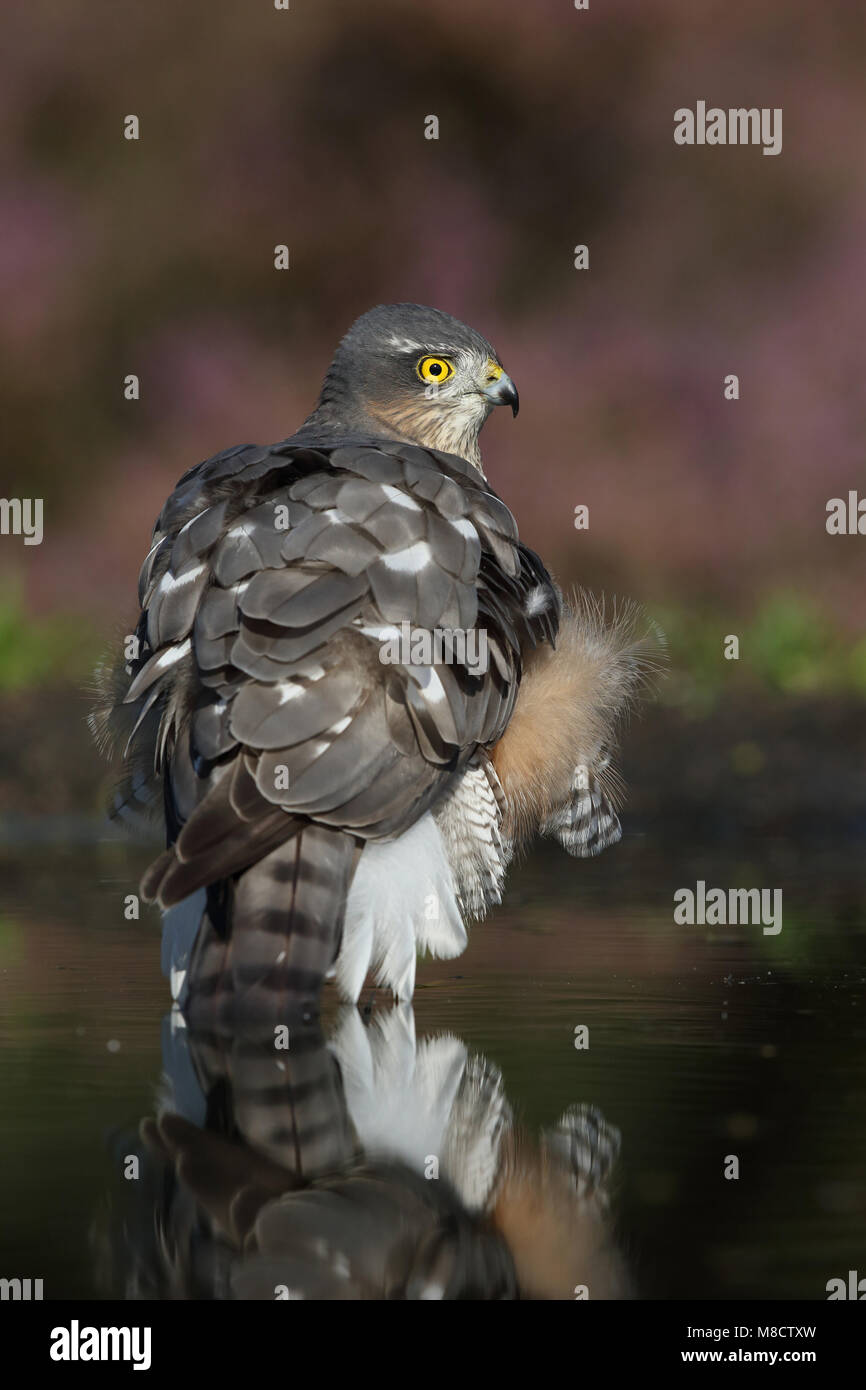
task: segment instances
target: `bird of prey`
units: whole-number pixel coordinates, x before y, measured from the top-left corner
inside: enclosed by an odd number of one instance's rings
[[[634,1290],[608,1214],[610,1189],[621,1137],[593,1105],[571,1105],[552,1127],[532,1133],[514,1116],[499,1069],[452,1034],[417,1039],[411,1004],[375,1010],[366,1024],[359,1010],[346,1004],[327,1040],[318,1019],[291,1015],[291,1049],[275,1050],[273,1028],[264,1022],[222,1032],[180,1025],[174,1012],[163,1021],[163,1069],[156,1114],[141,1121],[138,1140],[126,1132],[111,1142],[119,1170],[136,1153],[141,1177],[112,1202],[96,1231],[106,1292],[122,1288],[127,1298],[292,1299],[572,1299],[582,1284],[594,1299],[631,1297]]]
[[[304,1000],[315,1006],[324,977],[335,974],[341,996],[355,1002],[369,971],[400,1000],[412,998],[417,952],[453,958],[467,945],[466,924],[500,899],[505,867],[516,846],[539,832],[557,837],[573,855],[593,855],[620,837],[610,759],[618,722],[646,673],[648,654],[632,609],[606,620],[603,606],[581,595],[569,607],[539,557],[519,539],[515,518],[486,481],[479,448],[481,426],[497,404],[518,410],[518,391],[489,341],[445,312],[413,304],[378,305],[357,320],[339,344],[312,413],[296,433],[275,446],[237,446],[184,473],[160,514],[140,576],[136,655],[102,671],[103,698],[91,721],[98,740],[121,747],[126,768],[115,802],[117,815],[152,812],[164,820],[167,848],[144,874],[141,893],[164,909],[163,964],[183,1009],[224,1020],[273,1015]]]

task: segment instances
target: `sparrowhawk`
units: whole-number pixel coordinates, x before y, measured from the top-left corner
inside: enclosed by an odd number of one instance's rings
[[[630,610],[606,622],[603,607],[580,595],[568,606],[538,556],[520,541],[514,517],[485,480],[478,434],[496,404],[518,408],[518,392],[488,340],[444,312],[412,304],[379,305],[359,318],[340,342],[312,413],[296,433],[272,447],[244,446],[216,455],[184,474],[161,511],[140,576],[135,656],[102,673],[103,699],[91,722],[98,738],[121,748],[126,770],[114,804],[119,817],[140,811],[164,818],[167,848],[146,872],[141,892],[164,909],[163,962],[175,999],[225,1020],[316,1000],[323,978],[334,973],[342,996],[356,1001],[369,969],[401,999],[412,997],[417,952],[453,958],[466,947],[466,922],[499,900],[506,865],[515,845],[539,832],[556,836],[573,855],[592,855],[620,837],[610,758],[617,722],[642,678],[646,654]]]
[[[162,1022],[163,1068],[154,1114],[141,1121],[138,1136],[116,1132],[110,1144],[120,1170],[138,1158],[138,1181],[123,1181],[94,1232],[107,1293],[137,1298],[392,1300],[573,1299],[579,1284],[595,1299],[630,1297],[634,1290],[609,1217],[610,1188],[621,1137],[595,1106],[572,1103],[553,1126],[530,1132],[514,1114],[498,1066],[451,1034],[417,1038],[411,1004],[375,1009],[369,1019],[346,1004],[326,1037],[318,1018],[289,1013],[290,1048],[275,1047],[275,1028],[267,1022],[221,1031],[187,1025],[173,1014]]]

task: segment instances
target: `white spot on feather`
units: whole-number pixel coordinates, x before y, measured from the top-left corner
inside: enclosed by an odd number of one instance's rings
[[[303,693],[304,687],[298,684],[288,681],[280,683],[279,691],[279,702],[281,706],[292,700],[297,698]]]
[[[172,592],[183,588],[189,584],[194,583],[201,575],[205,568],[204,563],[200,563],[191,569],[180,575],[174,577],[169,570],[165,573],[160,581],[157,591],[158,596],[164,597]]]
[[[391,485],[385,484],[382,489],[386,497],[397,505],[409,510],[416,511],[421,511],[421,506],[405,493]]]
[[[390,625],[377,626],[365,625],[358,623],[359,629],[361,634],[379,642],[396,639],[400,640],[401,632],[396,626]]]
[[[382,556],[382,562],[385,567],[393,571],[408,574],[420,572],[432,559],[431,547],[427,541],[420,541],[392,555]]]
[[[409,677],[424,693],[425,700],[433,704],[447,704],[447,695],[438,674],[433,666],[413,666],[407,669]]]

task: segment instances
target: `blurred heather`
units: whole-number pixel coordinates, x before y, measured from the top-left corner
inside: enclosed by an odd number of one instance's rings
[[[849,0],[756,0],[744,7],[713,0],[606,0],[579,14],[568,0],[501,0],[497,3],[295,0],[286,14],[266,0],[67,6],[52,0],[21,0],[7,12],[0,100],[3,180],[0,261],[3,448],[2,495],[45,497],[45,540],[40,548],[0,539],[0,685],[17,688],[83,674],[100,642],[130,624],[138,567],[164,496],[187,466],[233,443],[286,436],[309,409],[336,339],[360,311],[381,300],[413,299],[438,305],[476,325],[494,341],[522,392],[517,424],[500,412],[484,432],[490,479],[563,581],[635,596],[668,628],[680,692],[697,700],[721,680],[754,681],[786,692],[866,688],[862,539],[825,535],[826,500],[862,483],[866,406],[866,10]],[[759,148],[680,148],[673,143],[673,110],[696,103],[784,108],[784,152],[765,158]],[[722,634],[744,639],[739,670],[720,660]],[[291,271],[273,269],[274,244],[291,247]],[[141,401],[123,400],[123,377],[140,375]],[[122,138],[125,114],[141,117],[140,142]],[[741,400],[723,400],[723,377],[740,375]],[[573,269],[573,246],[589,244],[591,270]],[[575,504],[590,506],[590,531],[573,530]],[[422,137],[427,113],[441,119],[438,143]]]

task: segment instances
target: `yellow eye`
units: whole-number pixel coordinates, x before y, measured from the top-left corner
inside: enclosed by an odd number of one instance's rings
[[[417,363],[417,373],[423,382],[440,384],[454,375],[454,366],[448,359],[434,356],[425,356]]]

